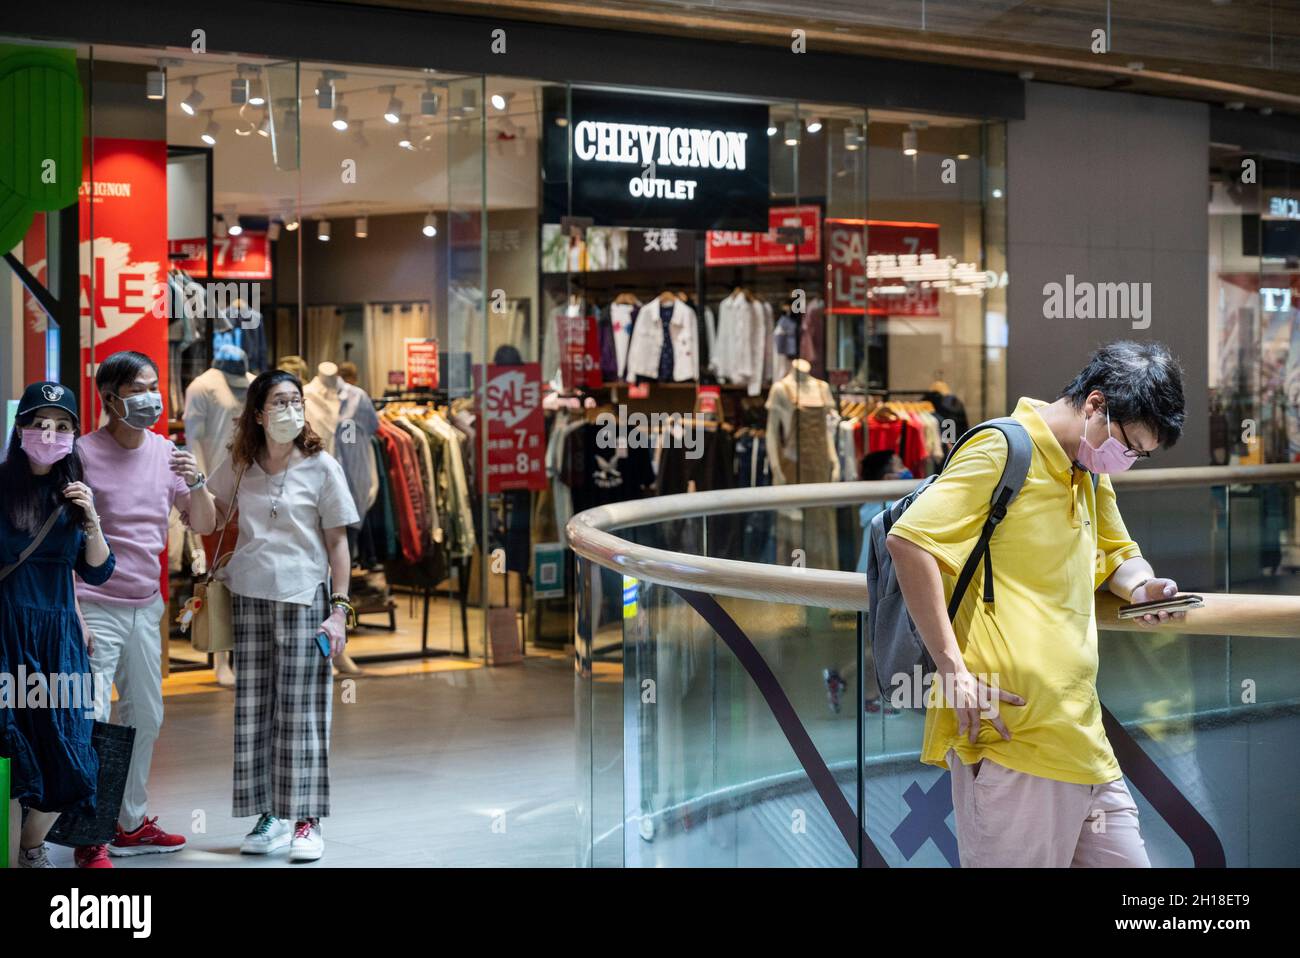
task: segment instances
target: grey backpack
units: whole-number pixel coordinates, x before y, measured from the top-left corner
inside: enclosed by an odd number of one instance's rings
[[[935,671],[935,666],[920,637],[905,604],[885,541],[891,527],[939,476],[961,446],[982,430],[994,429],[1004,434],[1009,454],[1002,475],[992,491],[990,509],[979,538],[958,576],[948,607],[949,620],[953,620],[981,561],[984,566],[983,602],[990,603],[994,601],[990,546],[993,534],[1025,482],[1033,452],[1032,441],[1024,426],[1009,416],[975,425],[960,438],[946,457],[940,472],[924,480],[916,489],[876,515],[870,522],[867,573],[869,600],[868,632],[875,663],[877,684],[887,704],[891,702],[893,690],[902,683],[911,683],[912,689],[899,704],[909,708],[924,709],[923,677]]]

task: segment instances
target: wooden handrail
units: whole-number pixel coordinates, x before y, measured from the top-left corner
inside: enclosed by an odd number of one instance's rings
[[[1300,596],[1260,594],[1201,593],[1205,603],[1203,607],[1187,611],[1185,621],[1146,625],[1130,620],[1119,620],[1115,614],[1123,602],[1112,594],[1098,593],[1096,601],[1097,628],[1109,631],[1156,631],[1195,635],[1221,635],[1300,639]]]

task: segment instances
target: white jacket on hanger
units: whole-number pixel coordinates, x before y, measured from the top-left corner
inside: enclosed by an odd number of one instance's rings
[[[771,308],[736,291],[720,303],[716,345],[716,349],[712,355],[711,368],[723,382],[747,385],[749,396],[760,396],[763,381],[771,378],[771,357],[767,355],[771,324],[767,318]]]
[[[630,384],[639,378],[658,378],[659,364],[663,343],[663,325],[660,315],[660,303],[657,296],[638,311],[628,350],[626,379]],[[675,299],[669,326],[674,360],[672,377],[674,381],[697,380],[699,376],[697,318],[694,310],[684,302]]]
[[[609,306],[610,319],[616,356],[618,378],[625,378],[627,367],[627,356],[633,328],[640,306],[627,303],[614,303]]]

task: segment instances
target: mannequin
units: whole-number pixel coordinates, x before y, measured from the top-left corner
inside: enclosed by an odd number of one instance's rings
[[[294,355],[287,355],[280,358],[277,365],[278,369],[290,372],[301,381],[304,385],[307,381],[308,367],[306,363],[300,356]]]
[[[838,481],[839,469],[834,440],[839,418],[828,383],[811,375],[811,364],[804,358],[792,360],[790,372],[771,386],[768,401],[767,445],[773,484]],[[782,510],[777,519],[777,562],[789,562],[798,550],[802,550],[807,568],[837,569],[835,518],[834,509]]]
[[[339,390],[346,385],[339,375],[338,366],[329,360],[318,364],[316,377],[304,386],[304,398],[306,419],[321,439],[325,450],[333,455],[335,451],[335,434],[340,418],[339,412],[342,401]]]
[[[210,476],[228,456],[237,420],[244,408],[249,383],[255,378],[248,370],[247,357],[242,348],[227,344],[217,347],[211,367],[192,381],[185,391],[184,421],[186,444],[195,457],[201,471]],[[214,654],[214,667],[218,684],[226,688],[234,687],[234,674],[231,668],[229,651]],[[193,561],[196,574],[206,569],[206,559],[196,547]]]

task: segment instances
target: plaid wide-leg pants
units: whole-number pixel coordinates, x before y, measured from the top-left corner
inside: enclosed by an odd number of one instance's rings
[[[310,607],[232,594],[236,694],[234,740],[233,817],[267,814],[292,821],[329,815],[328,755],[333,687],[330,658],[321,655],[315,639],[319,626],[329,614],[327,593],[323,584]]]

